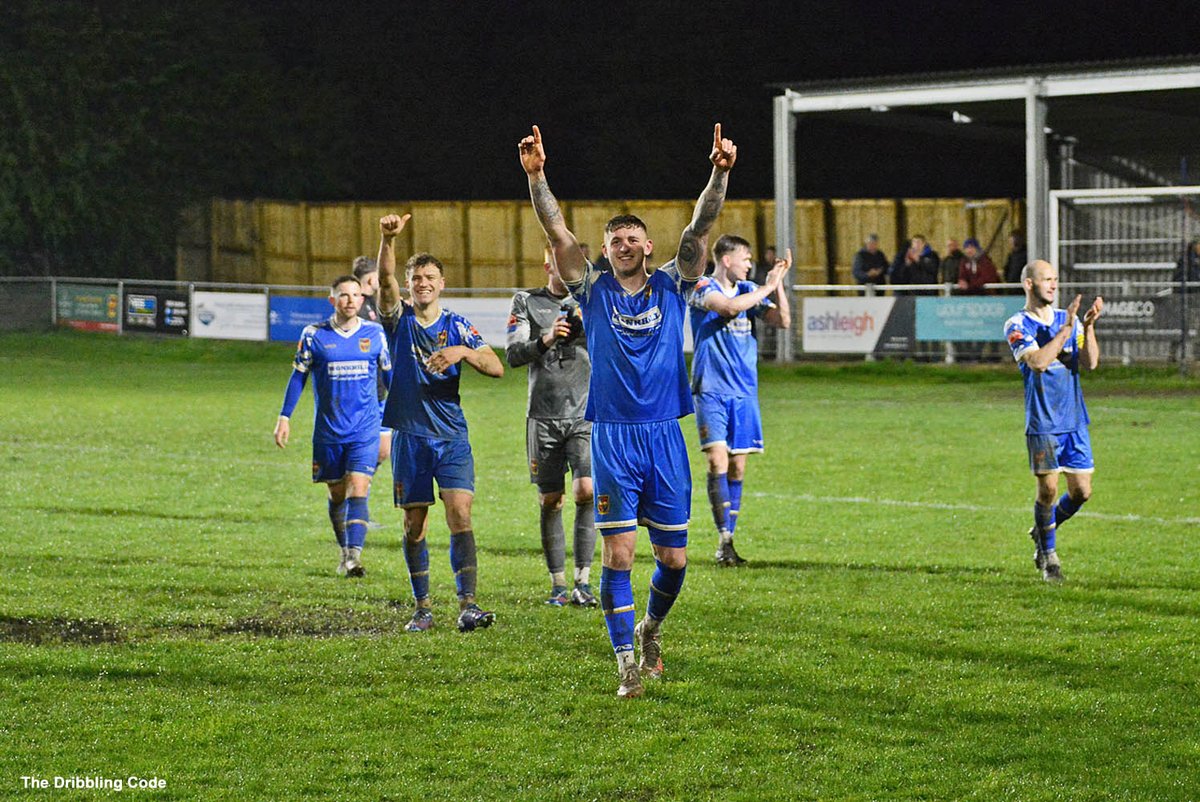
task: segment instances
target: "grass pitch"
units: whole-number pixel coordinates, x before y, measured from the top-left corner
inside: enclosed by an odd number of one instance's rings
[[[339,580],[320,487],[308,483],[311,389],[301,403],[288,451],[278,452],[269,437],[289,370],[290,346],[54,335],[1,337],[0,377],[0,511],[3,517],[0,571],[0,798],[111,798],[112,791],[23,789],[22,777],[162,778],[168,787],[138,794],[158,799],[1175,799],[1200,796],[1200,695],[1198,691],[1200,382],[1106,366],[1084,378],[1098,467],[1093,500],[1058,533],[1066,584],[1045,586],[1032,567],[1029,529],[1034,483],[1025,466],[1021,381],[1016,369],[960,369],[894,364],[764,368],[762,393],[768,452],[751,460],[737,544],[750,565],[720,571],[711,562],[714,540],[692,418],[682,421],[694,466],[692,562],[683,594],[663,630],[667,675],[635,703],[615,699],[615,666],[599,612],[544,607],[547,584],[523,454],[524,371],[494,382],[472,374],[462,384],[478,470],[475,526],[480,546],[480,597],[500,618],[490,631],[459,635],[440,506],[431,517],[431,574],[438,628],[422,637],[403,634],[411,600],[387,482],[377,480],[364,581]],[[652,562],[644,536],[633,581],[640,613]]]

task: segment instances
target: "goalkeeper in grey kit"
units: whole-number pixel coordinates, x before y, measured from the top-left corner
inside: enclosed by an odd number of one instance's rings
[[[599,604],[590,586],[590,571],[596,544],[590,450],[591,423],[584,419],[590,375],[590,364],[577,301],[572,297],[558,275],[547,248],[544,267],[548,279],[545,287],[520,291],[513,296],[507,331],[507,362],[512,367],[529,365],[527,420],[527,455],[531,482],[538,487],[541,541],[552,587],[547,605],[593,607]],[[565,570],[565,535],[562,512],[565,490],[565,475],[569,466],[572,476],[572,493],[575,504],[573,589],[568,589]]]

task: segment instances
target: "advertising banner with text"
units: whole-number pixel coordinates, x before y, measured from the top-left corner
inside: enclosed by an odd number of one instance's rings
[[[189,313],[187,292],[162,288],[148,288],[142,287],[132,290],[127,287],[124,297],[124,331],[129,332],[139,331],[184,336],[188,335]]]
[[[921,297],[915,299],[916,337],[917,341],[1003,341],[1003,325],[1007,319],[1025,306],[1025,296],[1006,295],[997,296]]]
[[[120,328],[119,318],[120,306],[119,286],[115,283],[107,285],[58,283],[55,302],[58,324],[81,330],[110,332],[117,333]]]
[[[815,353],[907,353],[911,351],[914,339],[914,307],[912,298],[904,297],[870,298],[821,298],[805,297],[803,301],[801,318],[803,351]]]
[[[267,340],[267,299],[264,293],[201,292],[196,290],[193,295],[194,306],[191,312],[191,333],[193,337],[244,340]]]
[[[319,298],[272,295],[270,301],[269,319],[270,323],[270,340],[297,343],[305,326],[322,322],[331,316],[333,309],[328,298]]]

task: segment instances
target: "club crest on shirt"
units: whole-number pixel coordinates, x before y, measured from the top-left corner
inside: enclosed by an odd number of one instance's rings
[[[448,332],[444,330],[439,332],[437,338],[437,343],[439,348],[446,346],[448,341]]]
[[[598,513],[602,515],[607,514],[610,508],[610,497],[606,494],[601,494],[596,497],[596,508]]]
[[[364,353],[369,353],[371,346],[371,338],[360,338],[358,343],[360,351]]]

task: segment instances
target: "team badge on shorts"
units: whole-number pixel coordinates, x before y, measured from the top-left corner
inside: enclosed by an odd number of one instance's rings
[[[316,481],[320,473],[321,467],[319,463],[313,460],[312,465],[312,475],[313,481]]]
[[[538,460],[532,459],[530,462],[530,471],[532,475],[538,475]]]
[[[371,345],[371,341],[370,338],[360,338],[358,344],[361,352],[365,353],[369,353]]]
[[[596,502],[596,508],[598,513],[602,515],[608,513],[610,508],[610,499],[607,494],[597,495]]]
[[[394,493],[397,498],[403,498],[404,494],[404,482],[394,482]]]

